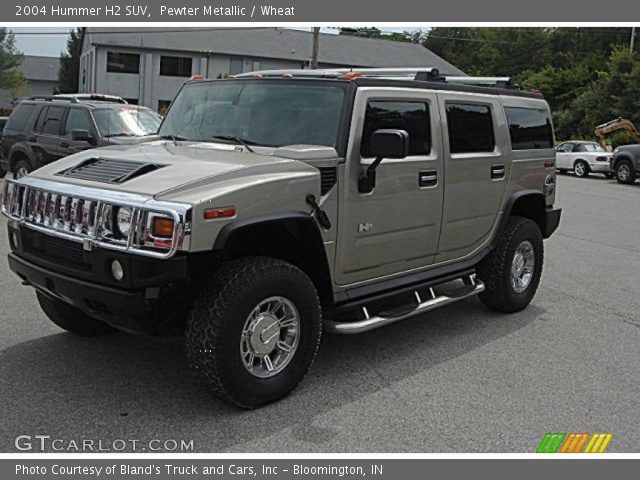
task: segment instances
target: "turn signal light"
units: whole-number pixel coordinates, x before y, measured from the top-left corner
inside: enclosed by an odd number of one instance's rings
[[[551,160],[548,160],[544,162],[544,168],[554,168],[555,166],[555,161]]]
[[[204,210],[204,219],[207,220],[222,218],[227,218],[235,216],[236,212],[235,207],[225,207],[221,208],[208,209]]]
[[[349,73],[345,73],[343,76],[344,79],[349,79],[359,78],[363,76],[362,73],[358,72],[347,72]]]
[[[154,237],[167,238],[172,238],[173,234],[174,227],[174,223],[173,219],[165,218],[158,217],[153,220],[152,233]]]

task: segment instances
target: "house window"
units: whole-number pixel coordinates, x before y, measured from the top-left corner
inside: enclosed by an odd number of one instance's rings
[[[231,58],[230,63],[230,69],[229,73],[232,75],[243,73],[243,59],[241,58]]]
[[[190,77],[192,74],[192,58],[184,57],[162,56],[160,62],[160,75],[165,76]]]
[[[487,152],[493,151],[495,147],[495,143],[491,110],[489,106],[484,105],[457,103],[448,103],[446,107],[446,112],[449,136],[450,153],[464,153]]]
[[[140,70],[140,55],[138,54],[118,52],[107,52],[107,66],[106,68],[107,72],[116,73],[129,73],[138,74]]]
[[[409,155],[425,155],[429,153],[431,141],[428,105],[424,102],[402,101],[370,101],[367,106],[361,144],[361,155],[366,158],[372,156],[370,148],[370,139],[375,130],[382,129],[398,129],[407,131],[409,135],[410,148]]]

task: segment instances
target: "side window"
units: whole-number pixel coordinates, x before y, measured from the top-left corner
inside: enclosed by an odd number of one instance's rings
[[[449,137],[450,153],[463,153],[490,152],[494,150],[495,144],[492,116],[491,110],[489,106],[484,105],[457,103],[446,103],[446,109]]]
[[[553,148],[553,135],[550,116],[548,110],[543,109],[512,107],[505,107],[505,112],[509,126],[510,137],[513,150],[544,149]]]
[[[25,104],[19,103],[13,112],[10,116],[7,122],[5,127],[9,130],[13,130],[20,131],[24,129],[36,106],[33,104]]]
[[[370,146],[371,135],[378,129],[398,129],[407,131],[409,135],[410,146],[409,155],[424,155],[429,153],[431,149],[431,137],[428,106],[425,102],[409,101],[371,101],[367,105],[361,144],[361,157],[372,157]]]
[[[576,144],[572,151],[573,152],[582,152],[586,151],[584,144],[583,144],[577,143],[579,144]]]
[[[91,126],[89,118],[86,112],[78,108],[71,108],[67,117],[65,125],[64,134],[67,137],[71,137],[73,130],[85,130],[91,132]]]
[[[44,134],[53,135],[59,135],[60,131],[60,125],[62,117],[64,113],[65,107],[49,106],[45,114],[44,111],[41,115],[42,121],[40,128],[40,133]]]
[[[567,153],[572,151],[574,147],[574,144],[572,143],[566,143],[561,145],[560,151]]]

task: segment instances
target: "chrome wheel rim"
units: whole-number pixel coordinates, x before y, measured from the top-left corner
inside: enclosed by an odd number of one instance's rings
[[[625,164],[624,164],[619,167],[618,166],[617,174],[619,179],[623,181],[629,180],[628,179],[630,175],[630,171],[629,167]]]
[[[18,179],[28,175],[29,172],[28,171],[25,167],[21,167],[17,169],[14,174],[14,178]]]
[[[300,316],[294,304],[286,298],[281,296],[274,296],[261,301],[250,313],[243,327],[240,343],[240,353],[243,364],[249,373],[258,378],[269,378],[278,374],[290,363],[297,349],[300,335]]]
[[[521,242],[516,249],[512,262],[511,271],[511,283],[512,287],[516,293],[521,293],[525,291],[531,283],[534,274],[535,264],[535,252],[533,246],[530,241],[526,240]]]
[[[585,169],[584,164],[580,163],[577,163],[575,167],[575,172],[577,176],[583,176],[585,172]]]

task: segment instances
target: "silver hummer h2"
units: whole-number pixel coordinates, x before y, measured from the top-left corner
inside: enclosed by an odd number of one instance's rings
[[[434,69],[370,69],[357,72],[340,70],[255,72],[224,80],[188,82],[177,96],[161,126],[159,140],[136,146],[114,146],[73,155],[44,167],[17,181],[6,181],[2,210],[9,219],[10,267],[26,284],[34,287],[43,312],[60,327],[80,335],[97,335],[117,329],[133,332],[184,334],[189,363],[213,391],[241,407],[254,408],[285,396],[300,382],[312,363],[323,330],[341,334],[362,333],[477,294],[484,304],[503,313],[525,309],[537,290],[543,263],[543,241],[557,229],[561,211],[555,207],[554,135],[548,106],[540,94],[521,91],[504,78],[443,77]]]

